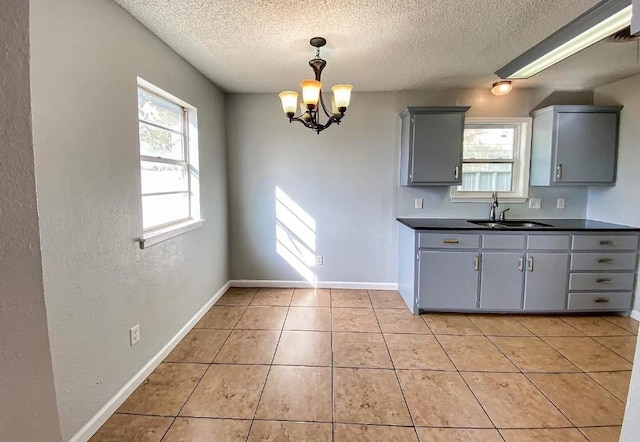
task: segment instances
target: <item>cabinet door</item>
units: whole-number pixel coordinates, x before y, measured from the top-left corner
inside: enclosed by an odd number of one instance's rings
[[[569,253],[527,253],[524,299],[524,309],[534,311],[557,311],[566,309],[567,285],[568,279]]]
[[[480,308],[484,310],[490,310],[494,311],[501,310],[521,310],[523,306],[524,262],[525,257],[523,253],[488,252],[482,254],[480,302]]]
[[[615,182],[618,122],[618,117],[616,113],[559,112],[556,117],[556,145],[554,183],[599,183],[606,184]]]
[[[421,184],[433,184],[452,185],[461,183],[462,175],[461,169],[464,123],[464,113],[456,113],[424,114],[417,114],[413,116],[413,133],[412,158],[410,174],[410,183]]]
[[[476,252],[419,251],[419,260],[418,291],[420,309],[473,310],[477,309],[479,274],[479,256]]]

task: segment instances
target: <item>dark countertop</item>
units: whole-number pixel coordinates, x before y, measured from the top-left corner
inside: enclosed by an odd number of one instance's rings
[[[540,226],[532,227],[516,227],[492,228],[474,224],[465,219],[423,218],[397,218],[397,221],[413,229],[436,230],[476,230],[499,231],[567,231],[583,230],[588,231],[640,231],[640,227],[634,227],[608,223],[584,219],[535,219],[527,220],[551,225],[551,227],[544,227]],[[516,219],[509,219],[506,221],[520,221]],[[473,220],[476,221],[488,221],[486,220]]]

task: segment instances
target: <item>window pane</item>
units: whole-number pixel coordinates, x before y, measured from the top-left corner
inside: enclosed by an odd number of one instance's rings
[[[161,98],[141,88],[138,88],[138,101],[139,119],[159,125],[171,129],[182,132],[182,118],[183,114],[182,107]]]
[[[508,192],[512,191],[512,178],[513,164],[464,163],[462,170],[462,185],[457,187],[459,191],[491,191]]]
[[[464,159],[514,159],[514,142],[516,128],[466,128],[464,131]]]
[[[142,192],[144,194],[165,192],[188,191],[187,166],[144,161],[141,161],[141,170]]]
[[[184,137],[173,132],[155,127],[141,122],[139,125],[141,155],[179,160],[185,160],[183,144]]]
[[[189,202],[188,193],[178,194],[143,196],[142,200],[143,208],[143,226],[145,230],[154,227],[189,218]]]

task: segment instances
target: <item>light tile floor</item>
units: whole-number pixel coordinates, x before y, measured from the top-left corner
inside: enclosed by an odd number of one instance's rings
[[[439,314],[411,315],[396,291],[281,289],[230,289],[95,435],[91,441],[273,441],[481,441],[485,442],[568,441],[615,442],[619,438],[638,330],[638,321],[618,316],[532,316]]]

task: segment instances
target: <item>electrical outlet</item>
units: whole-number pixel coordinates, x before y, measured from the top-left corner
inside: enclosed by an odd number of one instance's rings
[[[557,209],[565,209],[565,199],[563,198],[558,198],[557,201]]]
[[[421,198],[416,198],[414,202],[414,208],[417,209],[423,209],[423,204],[424,200]]]
[[[529,208],[532,209],[540,209],[541,207],[541,199],[539,198],[530,198],[529,201]]]
[[[130,329],[130,345],[133,346],[139,342],[140,338],[140,326],[141,325],[137,324],[135,326]]]
[[[316,266],[323,266],[323,256],[319,255],[317,256],[316,257]]]

